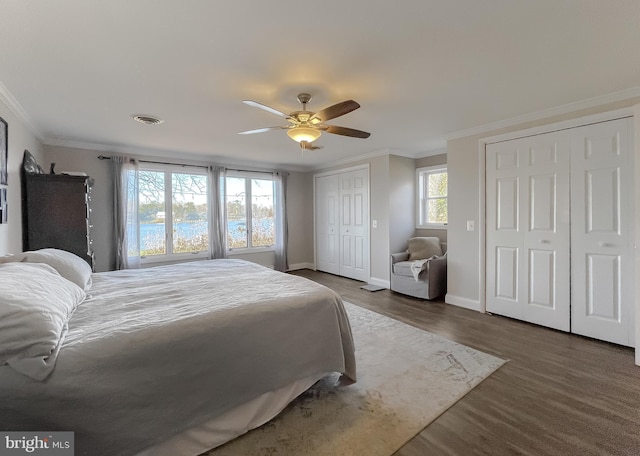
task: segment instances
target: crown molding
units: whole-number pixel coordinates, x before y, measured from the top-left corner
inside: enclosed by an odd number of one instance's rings
[[[447,152],[446,146],[443,148],[441,148],[434,150],[427,151],[420,153],[415,154],[414,158],[416,159],[434,156],[444,154],[448,153]]]
[[[511,127],[526,123],[540,120],[596,107],[640,97],[640,86],[636,86],[628,89],[604,95],[594,97],[527,114],[458,131],[448,134],[444,137],[447,141],[472,136],[485,134],[493,131]]]
[[[147,158],[166,159],[176,160],[177,155],[184,160],[205,164],[215,164],[228,167],[237,167],[241,169],[262,170],[272,170],[281,169],[286,171],[301,172],[308,172],[311,168],[292,165],[257,162],[253,162],[244,160],[239,161],[234,160],[230,157],[211,155],[185,154],[181,151],[152,149],[118,145],[110,145],[97,143],[68,140],[64,140],[56,138],[48,138],[43,142],[48,146],[55,147],[72,148],[100,152],[107,152],[131,156],[141,159]]]
[[[414,152],[390,149],[384,149],[373,152],[330,162],[326,164],[318,165],[308,171],[316,171],[340,166],[349,165],[357,162],[369,160],[380,156],[393,155],[414,159],[416,159],[438,155],[447,153],[446,147],[433,150]]]
[[[275,168],[298,172],[310,172],[338,166],[342,166],[387,155],[395,155],[415,159],[442,154],[446,154],[446,149],[440,149],[431,151],[411,152],[388,149],[382,149],[374,152],[329,162],[329,163],[312,166],[278,165],[274,164],[269,164],[268,168]],[[86,142],[70,140],[65,140],[57,138],[45,138],[42,142],[46,145],[54,147],[64,147],[96,151],[97,152],[111,152],[121,154],[139,154],[143,156],[155,155],[170,158],[175,156],[178,151],[162,151],[151,149]],[[190,158],[195,160],[204,161],[209,161],[213,160],[221,165],[238,166],[245,166],[250,165],[265,168],[265,163],[249,163],[245,161],[239,161],[235,162],[228,157],[220,156],[199,156],[191,154]],[[183,152],[178,153],[184,156]]]
[[[390,149],[387,152],[388,155],[393,155],[408,158],[414,159],[418,158],[419,153],[407,151]]]
[[[82,149],[104,152],[111,152],[124,153],[131,152],[133,148],[129,148],[121,146],[103,144],[91,142],[86,142],[47,137],[43,139],[43,144],[54,147],[60,147]]]
[[[18,117],[37,139],[42,143],[44,143],[44,137],[38,129],[33,121],[20,104],[10,92],[4,84],[0,80],[0,99],[16,117]]]
[[[364,161],[381,156],[390,155],[392,152],[388,149],[385,149],[377,151],[371,153],[363,154],[357,156],[345,158],[345,159],[336,160],[323,164],[312,167],[309,171],[315,171],[341,166],[348,165],[357,162]]]

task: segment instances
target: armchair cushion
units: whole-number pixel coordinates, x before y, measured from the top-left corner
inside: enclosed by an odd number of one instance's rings
[[[414,261],[401,261],[393,264],[393,273],[397,275],[408,277],[413,277],[412,270],[411,266],[413,265]]]
[[[408,246],[409,260],[420,260],[442,255],[442,251],[440,239],[436,237],[416,237],[409,239]]]

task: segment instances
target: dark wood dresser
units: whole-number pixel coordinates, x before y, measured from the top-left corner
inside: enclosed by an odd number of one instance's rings
[[[94,180],[86,176],[75,176],[63,174],[50,174],[28,173],[22,175],[23,251],[45,248],[55,248],[71,252],[86,260],[94,268],[94,255],[92,246],[90,216],[91,188]]]

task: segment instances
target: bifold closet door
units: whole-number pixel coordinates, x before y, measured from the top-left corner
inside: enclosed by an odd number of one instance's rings
[[[572,276],[571,318],[572,332],[628,346],[634,346],[633,279],[634,266],[631,239],[631,224],[633,184],[631,152],[632,119],[622,119],[571,129],[572,153],[571,195]]]
[[[364,281],[369,281],[369,233],[368,170],[364,169],[339,174],[340,190],[340,275],[354,279]]]
[[[486,278],[486,310],[490,312],[562,330],[569,331],[570,312],[569,201],[569,139],[561,132],[524,138],[487,145],[486,152],[486,234]]]
[[[356,169],[349,171],[315,177],[315,222],[316,244],[316,269],[362,281],[368,281],[370,273],[369,268],[370,249],[369,244],[369,178],[368,169]]]
[[[340,237],[340,220],[339,199],[339,180],[337,175],[330,175],[315,178],[315,212],[316,234],[316,269],[335,274],[340,274],[340,251],[339,247]]]

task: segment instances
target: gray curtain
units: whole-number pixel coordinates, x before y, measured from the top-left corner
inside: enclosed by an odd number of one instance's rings
[[[288,229],[286,205],[286,185],[288,173],[283,171],[274,171],[273,176],[275,187],[275,191],[276,225],[275,229],[276,233],[275,254],[275,258],[274,269],[284,272],[288,270],[287,246],[288,240]]]
[[[114,185],[114,231],[116,254],[116,269],[138,268],[140,264],[140,252],[138,210],[138,165],[136,161],[127,157],[117,156],[111,156]]]
[[[225,182],[226,168],[218,166],[209,166],[208,170],[209,178],[209,190],[208,194],[210,211],[209,222],[209,246],[211,258],[227,258],[226,227],[226,220],[224,206]]]

